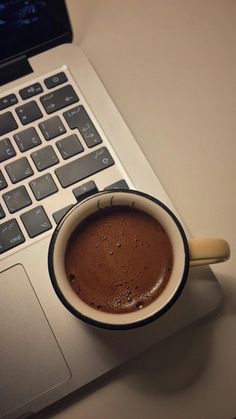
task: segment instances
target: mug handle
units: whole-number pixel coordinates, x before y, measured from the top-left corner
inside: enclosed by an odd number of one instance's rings
[[[230,256],[230,249],[229,245],[227,241],[223,239],[189,239],[188,242],[190,257],[190,266],[195,266],[212,264],[222,262],[227,260]]]

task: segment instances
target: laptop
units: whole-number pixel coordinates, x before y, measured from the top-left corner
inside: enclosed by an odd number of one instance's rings
[[[72,31],[65,3],[61,0],[0,1],[0,361],[0,418],[27,417],[85,385],[140,352],[216,309],[222,298],[220,287],[209,268],[194,269],[178,302],[160,319],[142,328],[126,331],[105,331],[85,324],[68,312],[56,296],[49,278],[47,262],[48,247],[53,230],[69,208],[88,195],[107,188],[129,188],[142,190],[155,196],[176,211],[161,184],[89,62],[79,47],[72,44]]]

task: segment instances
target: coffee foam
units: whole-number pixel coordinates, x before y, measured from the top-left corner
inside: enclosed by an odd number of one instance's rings
[[[66,271],[72,287],[81,299],[92,307],[108,313],[126,313],[136,311],[148,305],[158,297],[166,286],[171,272],[173,261],[172,247],[164,229],[156,220],[141,211],[127,207],[117,207],[110,209],[105,209],[88,218],[72,235],[66,250],[65,261]]]

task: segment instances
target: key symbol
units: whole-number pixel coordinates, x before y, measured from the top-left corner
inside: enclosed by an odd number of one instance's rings
[[[109,161],[108,158],[104,157],[102,161],[102,163],[106,165]]]
[[[46,228],[48,226],[47,222],[43,222],[45,223],[41,224],[41,227]]]
[[[90,139],[88,138],[93,138],[94,137],[94,133],[90,132],[92,133],[85,133],[85,138]]]
[[[55,108],[55,104],[53,103],[52,103],[48,106],[48,110],[53,110]]]
[[[105,152],[102,150],[100,150],[96,152],[94,158],[97,159],[99,159],[97,158]]]
[[[89,123],[85,123],[87,124],[83,126],[82,131],[85,132],[89,129],[90,129],[90,124]]]

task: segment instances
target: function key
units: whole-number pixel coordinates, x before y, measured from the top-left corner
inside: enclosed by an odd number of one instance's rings
[[[32,175],[33,175],[33,171],[27,159],[28,158],[23,157],[21,158],[16,160],[6,165],[5,168],[10,178],[12,183],[16,183]]]
[[[57,147],[63,159],[67,159],[77,154],[81,153],[84,149],[79,140],[76,134],[73,134],[56,142]]]
[[[0,190],[2,190],[7,187],[7,183],[0,169]]]
[[[37,104],[35,101],[32,101],[20,106],[15,109],[18,116],[22,124],[25,125],[38,119],[42,117],[43,116],[42,113]]]
[[[15,94],[10,94],[4,97],[0,98],[0,110],[2,110],[6,108],[16,104],[17,102],[18,104],[18,100]]]
[[[44,91],[40,83],[35,83],[27,87],[20,90],[19,93],[22,99],[25,100],[34,96]]]
[[[64,126],[62,122],[58,116],[55,116],[39,124],[39,127],[44,137],[47,141],[59,136],[60,135],[64,134],[66,131]]]
[[[37,236],[50,229],[51,229],[52,226],[47,216],[45,211],[42,206],[39,206],[21,215],[21,219],[25,227],[30,238],[36,237]]]
[[[79,129],[80,133],[82,136],[87,146],[90,148],[102,142],[102,141],[97,131],[89,117],[87,113],[82,105],[81,105],[63,113],[63,115],[71,129],[75,129],[75,128]]]
[[[7,112],[1,115],[0,116],[0,136],[4,135],[11,131],[15,130],[18,126],[11,112]]]
[[[13,146],[8,138],[1,140],[0,141],[0,162],[2,162],[16,155],[16,153]]]
[[[43,96],[41,96],[40,100],[45,110],[48,114],[50,114],[58,110],[70,105],[79,101],[79,99],[76,93],[71,85],[66,85],[66,86],[51,92]]]
[[[36,128],[31,127],[19,132],[13,136],[17,144],[20,151],[23,152],[28,150],[40,144],[41,144],[41,140],[35,129]]]
[[[50,89],[67,81],[68,81],[67,77],[63,71],[45,79],[44,82],[47,88]]]
[[[32,202],[25,187],[21,186],[4,194],[3,193],[3,198],[8,209],[10,213],[13,213],[31,204]]]
[[[0,254],[1,254],[8,250],[17,246],[25,241],[22,231],[21,231],[17,222],[14,218],[4,223],[0,224]]]

